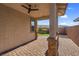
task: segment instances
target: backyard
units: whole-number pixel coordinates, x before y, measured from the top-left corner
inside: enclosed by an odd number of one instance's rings
[[[49,34],[38,34],[38,36],[49,36]]]

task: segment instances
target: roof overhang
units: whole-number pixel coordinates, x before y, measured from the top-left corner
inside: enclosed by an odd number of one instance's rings
[[[65,3],[57,3],[57,12],[58,16],[63,16],[65,13],[67,6],[67,4]]]
[[[26,14],[30,16],[30,17],[39,18],[44,18],[42,19],[48,18],[49,15],[50,3],[28,3],[32,5],[32,8],[38,8],[40,10],[36,11],[32,11],[30,12],[32,13],[28,14],[28,10],[27,10],[20,5],[26,5],[27,3],[26,4],[18,3],[3,3],[5,4],[2,4],[6,6],[14,9]],[[57,10],[57,15],[60,16],[64,15],[66,10],[67,4],[65,3],[58,3],[56,4]]]

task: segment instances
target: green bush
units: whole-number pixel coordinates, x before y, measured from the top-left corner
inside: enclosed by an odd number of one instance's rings
[[[39,34],[49,34],[49,32],[48,28],[39,28],[38,31]]]

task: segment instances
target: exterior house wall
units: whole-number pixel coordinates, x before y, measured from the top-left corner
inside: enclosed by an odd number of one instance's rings
[[[70,37],[72,41],[79,46],[79,26],[72,26],[74,27],[67,28],[67,34],[69,37],[69,39]]]
[[[12,48],[24,43],[32,40],[36,37],[35,36],[34,32],[31,32],[30,29],[30,17],[25,14],[22,13],[13,9],[12,9],[0,4],[0,53]]]

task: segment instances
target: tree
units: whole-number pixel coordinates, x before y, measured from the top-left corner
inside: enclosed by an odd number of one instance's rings
[[[79,17],[75,19],[74,22],[78,22],[79,21]]]

